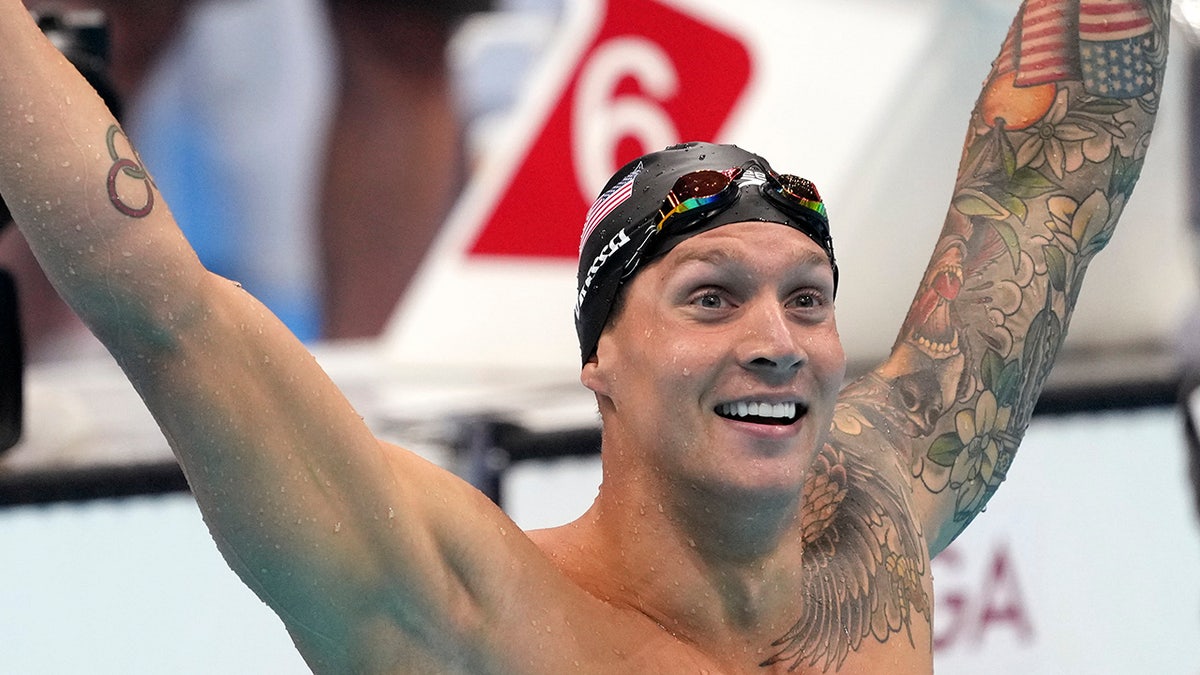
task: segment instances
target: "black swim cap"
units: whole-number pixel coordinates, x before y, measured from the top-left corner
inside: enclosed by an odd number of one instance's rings
[[[584,364],[593,355],[621,286],[648,261],[667,252],[684,239],[725,224],[748,221],[774,222],[791,226],[813,239],[827,254],[834,273],[835,291],[837,283],[837,269],[825,209],[813,185],[806,180],[776,174],[764,158],[734,146],[695,142],[678,145],[633,160],[616,172],[589,209],[582,233],[574,320]],[[734,185],[727,196],[710,207],[698,207],[687,219],[688,225],[675,232],[670,226],[658,231],[665,199],[681,177],[701,170],[723,174]],[[807,198],[799,198],[783,185],[802,184]]]

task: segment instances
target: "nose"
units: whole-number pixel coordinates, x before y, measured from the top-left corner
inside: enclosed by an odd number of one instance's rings
[[[807,362],[807,354],[801,345],[796,332],[796,327],[788,318],[784,308],[778,302],[770,301],[756,304],[745,316],[745,332],[739,345],[739,360],[745,369],[767,376],[791,376]]]

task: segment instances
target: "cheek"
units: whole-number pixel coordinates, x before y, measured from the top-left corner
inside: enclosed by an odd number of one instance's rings
[[[620,324],[601,336],[595,357],[582,368],[581,381],[590,390],[613,399],[614,403],[644,398],[648,394],[661,398],[677,388],[680,380],[689,378],[695,370],[689,363],[691,353],[688,345],[676,339],[668,341],[671,332],[656,323],[647,321],[635,326],[632,321]]]
[[[721,357],[729,348],[707,335],[699,333],[692,333],[685,339],[677,338],[668,343],[660,344],[658,368],[664,379],[670,379],[670,386],[676,388],[701,386],[704,380],[711,378],[725,360]]]
[[[840,391],[844,379],[846,368],[846,357],[836,327],[831,327],[825,335],[809,337],[807,346],[811,364],[818,377],[825,385],[826,389],[831,389],[835,392]]]

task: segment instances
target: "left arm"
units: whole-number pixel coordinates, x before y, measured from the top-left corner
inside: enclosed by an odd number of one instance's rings
[[[889,361],[876,373],[897,383],[915,362],[927,371],[922,381],[938,385],[921,393],[931,408],[927,432],[913,439],[910,458],[915,502],[933,555],[945,547],[982,510],[1005,477],[1066,334],[1086,270],[1094,256],[1108,243],[1141,170],[1159,102],[1169,31],[1169,0],[1073,3],[1029,0],[1022,8],[973,112],[950,211],[930,264]],[[1061,60],[1042,60],[1055,45],[1063,47]]]
[[[835,672],[867,651],[890,649],[887,658],[917,661],[932,654],[932,583],[928,563],[979,513],[1004,478],[1063,339],[1088,264],[1109,239],[1140,172],[1158,104],[1167,47],[1169,0],[1026,0],[973,111],[951,206],[931,260],[889,359],[841,392],[829,439],[808,471],[801,516],[808,586],[803,616],[775,645],[778,650],[768,661]],[[1102,31],[1080,29],[1080,5],[1085,13],[1116,9],[1133,15],[1116,38],[1102,33],[1120,25],[1110,20]],[[1062,47],[1062,61],[1045,68],[1032,67],[1048,34]]]
[[[951,206],[931,260],[889,360],[845,392],[853,408],[857,391],[886,392],[886,401],[864,397],[861,414],[889,419],[900,437],[900,461],[908,465],[913,481],[913,503],[932,555],[946,547],[984,507],[1005,477],[1064,338],[1088,265],[1111,237],[1143,164],[1159,101],[1169,32],[1169,0],[1026,1],[1020,10],[972,114]]]

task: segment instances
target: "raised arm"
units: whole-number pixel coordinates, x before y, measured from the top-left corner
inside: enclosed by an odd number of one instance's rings
[[[1089,262],[1108,242],[1141,170],[1158,104],[1167,49],[1169,6],[1168,0],[1027,0],[1018,14],[972,114],[952,203],[932,258],[889,360],[847,390],[840,425],[853,428],[859,422],[888,434],[913,476],[915,504],[933,554],[945,547],[983,507],[1005,477],[1063,339]]]
[[[395,665],[399,648],[408,647],[409,664],[468,660],[473,654],[462,648],[504,622],[487,620],[489,612],[506,611],[506,592],[527,589],[546,563],[495,507],[460,481],[405,451],[379,443],[302,346],[258,303],[234,283],[207,273],[178,231],[153,182],[119,126],[92,91],[39,32],[19,0],[0,0],[0,187],[18,223],[56,288],[114,355],[148,405],[181,462],[214,537],[230,565],[280,615],[313,667],[338,672],[379,669],[381,661]],[[529,621],[514,621],[514,634]]]

